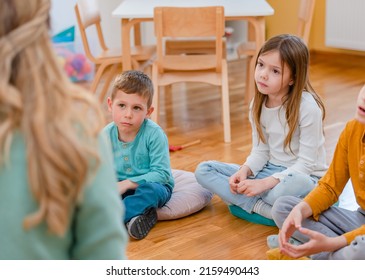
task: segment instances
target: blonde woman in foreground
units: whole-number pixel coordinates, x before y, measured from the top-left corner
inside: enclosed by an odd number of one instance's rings
[[[124,210],[118,196],[110,148],[99,134],[104,123],[99,106],[90,93],[72,84],[62,70],[53,51],[49,35],[49,0],[30,0],[25,4],[23,0],[1,0],[0,5],[0,181],[0,259],[124,259],[126,243],[128,238],[120,218]]]

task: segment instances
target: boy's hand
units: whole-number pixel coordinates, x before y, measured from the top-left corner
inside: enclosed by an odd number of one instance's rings
[[[119,181],[118,184],[118,188],[119,192],[121,195],[125,193],[128,189],[136,189],[138,186],[138,184],[129,180],[122,180],[124,181]]]

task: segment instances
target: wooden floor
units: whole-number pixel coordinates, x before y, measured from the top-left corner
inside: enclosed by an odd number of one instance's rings
[[[228,144],[223,142],[223,133],[221,119],[220,95],[217,88],[202,84],[180,84],[172,86],[172,94],[167,95],[161,94],[160,124],[165,130],[171,145],[179,145],[197,139],[201,140],[200,144],[171,153],[171,162],[172,168],[193,171],[201,161],[214,159],[227,162],[242,163],[250,152],[251,144],[251,131],[248,121],[248,115],[247,106],[243,104],[245,89],[245,60],[234,60],[229,62],[229,79],[231,118],[232,142]],[[147,260],[152,259],[198,260],[237,259],[257,260],[264,259],[267,250],[266,239],[268,235],[277,233],[277,228],[248,223],[231,215],[228,211],[227,206],[215,195],[210,204],[200,212],[185,218],[171,221],[162,221],[157,224],[145,239],[139,241],[131,240],[128,246],[127,255],[129,259]],[[356,98],[360,89],[365,82],[365,57],[322,54],[313,53],[311,58],[310,77],[315,90],[323,97],[327,110],[325,125],[327,156],[328,161],[330,161],[338,136],[346,122],[354,116]]]

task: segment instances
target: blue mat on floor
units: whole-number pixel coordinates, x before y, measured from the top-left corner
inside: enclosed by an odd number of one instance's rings
[[[247,213],[246,211],[239,207],[235,205],[229,205],[228,207],[231,214],[239,218],[256,224],[260,224],[270,226],[274,226],[276,227],[274,220],[264,217],[256,213]]]

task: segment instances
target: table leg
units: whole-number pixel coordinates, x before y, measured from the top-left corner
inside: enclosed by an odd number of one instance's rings
[[[140,46],[141,44],[141,23],[138,23],[134,25],[134,42],[135,46]]]
[[[129,19],[123,19],[121,20],[122,40],[122,63],[123,71],[130,70],[132,69],[131,57],[130,34],[131,25]]]
[[[255,36],[256,53],[254,57],[251,59],[250,64],[250,69],[248,69],[250,74],[249,79],[247,86],[247,96],[246,100],[248,101],[253,99],[255,92],[255,84],[254,77],[255,69],[256,57],[260,49],[265,42],[265,18],[263,17],[254,17],[249,19],[249,23],[250,22],[254,32]]]

